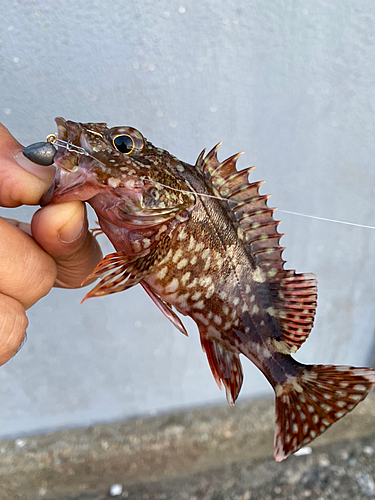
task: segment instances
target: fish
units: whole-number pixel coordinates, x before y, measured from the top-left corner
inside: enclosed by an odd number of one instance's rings
[[[275,393],[274,459],[281,461],[312,441],[358,405],[375,385],[375,371],[368,368],[328,365],[304,365],[292,357],[308,338],[313,326],[317,303],[317,281],[315,276],[285,269],[278,229],[279,222],[274,219],[274,209],[268,206],[269,195],[260,194],[261,182],[250,182],[249,174],[255,167],[237,170],[238,153],[221,162],[217,154],[220,143],[207,153],[203,150],[194,165],[181,161],[166,150],[156,147],[137,130],[129,126],[109,127],[104,123],[79,123],[56,117],[57,131],[54,142],[57,150],[53,160],[57,168],[53,184],[41,200],[42,206],[76,200],[88,202],[96,213],[100,229],[113,244],[115,252],[104,257],[86,280],[100,279],[84,299],[120,292],[140,284],[159,309],[182,334],[187,335],[186,329],[177,313],[191,317],[197,325],[201,343],[214,378],[220,389],[224,386],[228,403],[234,406],[244,381],[240,355],[249,359],[264,374]]]

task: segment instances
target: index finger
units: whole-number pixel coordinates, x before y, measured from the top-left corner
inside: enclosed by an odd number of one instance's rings
[[[52,181],[40,179],[17,164],[14,156],[18,153],[22,155],[23,146],[17,141],[13,137],[6,128],[0,122],[0,206],[7,207],[16,207],[24,204],[29,205],[35,205],[39,204],[39,200],[48,189]],[[21,162],[25,161],[25,165],[30,165],[31,172],[34,164],[23,157]],[[35,165],[35,170],[39,167]],[[48,169],[51,167],[42,167]]]

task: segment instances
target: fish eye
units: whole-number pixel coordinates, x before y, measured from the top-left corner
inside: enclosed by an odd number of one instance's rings
[[[108,138],[114,148],[118,151],[126,155],[131,155],[132,153],[139,154],[143,150],[145,143],[143,136],[135,129],[131,127],[115,127],[110,130],[108,134]]]
[[[119,135],[115,137],[114,137],[112,141],[114,147],[120,152],[128,155],[132,153],[134,150],[134,142],[132,138],[128,135]]]

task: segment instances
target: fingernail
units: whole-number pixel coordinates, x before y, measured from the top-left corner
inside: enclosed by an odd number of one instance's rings
[[[84,233],[87,228],[87,222],[82,213],[81,208],[74,213],[74,214],[68,222],[62,227],[58,233],[58,236],[61,242],[66,243],[71,243],[79,239],[82,234]]]
[[[14,159],[18,164],[20,166],[25,170],[31,173],[41,179],[47,181],[52,181],[54,177],[55,173],[55,166],[42,166],[32,162],[27,158],[23,155],[22,151],[20,151],[14,155]]]

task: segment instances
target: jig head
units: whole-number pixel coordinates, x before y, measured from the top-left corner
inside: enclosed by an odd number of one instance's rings
[[[39,142],[32,144],[28,146],[23,149],[23,155],[33,162],[42,166],[48,166],[53,164],[55,155],[57,151],[53,144],[56,142],[56,137],[53,133],[46,137],[46,142]]]

